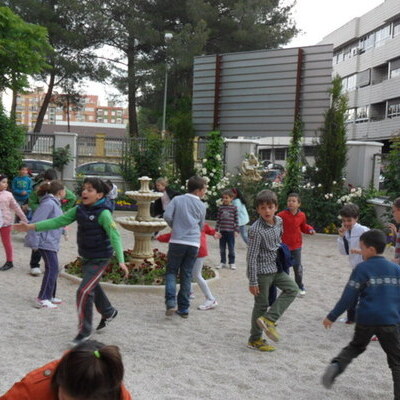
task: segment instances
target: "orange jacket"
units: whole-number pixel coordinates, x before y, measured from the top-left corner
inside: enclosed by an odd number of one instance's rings
[[[0,400],[57,400],[57,396],[55,396],[51,389],[51,378],[60,360],[55,360],[27,374],[21,381],[14,384],[9,391],[2,396],[0,396]],[[131,396],[125,387],[122,384],[121,400],[132,400]]]

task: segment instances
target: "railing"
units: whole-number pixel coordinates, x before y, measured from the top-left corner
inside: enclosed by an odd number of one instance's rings
[[[27,133],[25,139],[23,150],[24,153],[43,154],[52,154],[54,149],[54,135],[36,134],[31,133]]]

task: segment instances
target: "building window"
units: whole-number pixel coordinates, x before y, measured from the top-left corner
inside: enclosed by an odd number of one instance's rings
[[[393,37],[394,37],[400,34],[400,20],[393,22]]]
[[[361,106],[363,107],[358,107],[356,110],[356,123],[360,122],[364,122],[368,121],[369,110],[369,106]]]
[[[344,92],[349,91],[355,90],[356,89],[357,81],[357,74],[352,74],[354,75],[351,75],[342,79],[342,89]]]
[[[359,47],[361,50],[362,51],[366,51],[370,49],[374,46],[375,38],[375,33],[371,33],[366,35],[359,40]]]
[[[119,117],[122,116],[122,110],[118,110],[117,112],[117,116]]]
[[[390,25],[388,25],[384,27],[375,32],[375,46],[378,47],[384,44],[384,41],[391,37],[390,29]]]
[[[368,86],[370,83],[370,69],[367,69],[367,70],[360,72],[357,75],[357,87],[361,87]]]
[[[356,113],[356,109],[355,108],[351,108],[347,110],[345,116],[345,123],[350,123],[354,122]]]
[[[388,103],[388,107],[387,116],[389,118],[400,116],[400,98],[396,99],[394,99],[389,101]]]
[[[97,123],[103,123],[103,118],[97,118]]]
[[[303,147],[304,151],[304,156],[307,157],[314,157],[316,152],[316,147],[314,146],[305,146]]]
[[[275,161],[281,161],[285,160],[286,156],[286,149],[284,148],[275,148],[274,155],[275,153]]]
[[[117,124],[121,124],[122,123],[122,119],[121,118],[117,118]]]

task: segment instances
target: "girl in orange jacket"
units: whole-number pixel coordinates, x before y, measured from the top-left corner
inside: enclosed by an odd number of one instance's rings
[[[107,346],[96,341],[89,340],[77,346],[67,353],[59,360],[53,361],[29,373],[19,382],[15,383],[9,391],[0,397],[0,400],[88,400],[94,399],[99,400],[132,400],[131,396],[122,383],[124,371],[121,355],[117,346]]]

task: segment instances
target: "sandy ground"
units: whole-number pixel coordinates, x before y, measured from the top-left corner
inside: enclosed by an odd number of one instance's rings
[[[352,363],[344,375],[340,377],[332,390],[325,390],[320,383],[320,377],[330,359],[351,340],[353,327],[337,322],[330,331],[324,331],[321,321],[336,302],[348,277],[350,268],[345,257],[337,254],[335,236],[317,235],[305,237],[303,256],[307,294],[304,299],[296,299],[278,323],[282,339],[274,353],[261,353],[247,348],[252,302],[245,273],[246,248],[241,239],[237,240],[237,271],[221,270],[219,279],[211,287],[220,304],[216,309],[203,312],[195,308],[204,301],[200,291],[196,287],[189,320],[184,320],[177,316],[170,318],[164,316],[163,293],[127,293],[109,292],[110,299],[120,313],[118,317],[103,334],[93,335],[99,341],[120,346],[126,370],[125,383],[135,399],[161,400],[174,399],[275,399],[319,400],[324,399],[384,400],[393,398],[391,375],[386,363],[386,358],[378,343],[372,342],[365,353]],[[0,368],[0,393],[4,393],[11,385],[31,370],[61,355],[68,343],[76,334],[77,319],[74,304],[76,285],[63,278],[59,279],[58,294],[65,302],[56,310],[33,309],[33,301],[39,290],[41,279],[28,275],[30,251],[23,247],[23,234],[17,232],[13,237],[16,267],[0,274],[0,341],[1,345]],[[70,231],[70,240],[63,243],[59,256],[61,266],[76,257],[75,232],[77,227],[73,224]],[[208,263],[215,266],[219,260],[218,242],[209,237],[210,254]],[[125,248],[132,247],[133,241],[131,234],[121,229]],[[95,312],[94,325],[101,317]],[[5,255],[0,249],[1,266]],[[165,244],[159,244],[159,249],[166,249]]]

